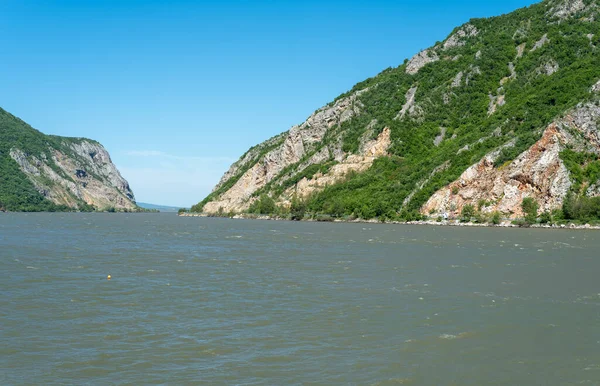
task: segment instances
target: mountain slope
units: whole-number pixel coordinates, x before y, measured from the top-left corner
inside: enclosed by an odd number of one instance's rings
[[[345,216],[411,219],[426,214],[458,213],[467,204],[500,211],[507,217],[521,217],[520,203],[524,197],[532,197],[548,210],[559,208],[569,192],[582,196],[596,196],[598,180],[585,180],[587,189],[573,190],[575,175],[563,160],[567,150],[589,155],[577,166],[586,170],[600,152],[597,142],[592,141],[598,134],[596,112],[600,74],[600,30],[598,1],[580,0],[547,0],[506,15],[487,19],[474,19],[453,31],[445,41],[419,53],[399,67],[389,69],[360,83],[328,105],[318,110],[302,124],[253,148],[233,165],[210,195],[191,210],[211,213],[284,211],[299,206],[311,213]],[[543,144],[556,144],[538,167],[544,169],[537,176],[553,177],[558,170],[562,173],[560,188],[539,187],[530,177],[533,153],[538,154]],[[484,176],[492,180],[486,184],[463,183],[466,172],[482,164],[493,171]],[[577,116],[586,115],[581,123],[567,124],[562,115]],[[518,191],[513,200],[501,200],[511,189]],[[485,178],[470,172],[471,180]],[[560,139],[542,138],[553,136],[558,129]],[[486,194],[491,188],[496,194]],[[546,157],[554,158],[546,164]]]
[[[71,138],[45,135],[0,108],[0,208],[12,211],[100,210],[137,210],[134,196],[127,182],[112,163],[109,155],[102,145],[95,141],[82,138]]]

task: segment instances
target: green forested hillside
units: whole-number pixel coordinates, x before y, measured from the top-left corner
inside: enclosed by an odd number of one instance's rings
[[[302,172],[292,173],[319,151],[341,137],[345,153],[358,153],[362,136],[371,128],[373,139],[386,127],[392,132],[389,156],[378,158],[367,172],[350,174],[343,180],[311,195],[302,204],[312,215],[354,216],[366,219],[375,217],[410,219],[419,217],[419,210],[434,192],[456,180],[465,170],[491,151],[513,140],[514,146],[505,147],[496,164],[501,165],[513,159],[537,141],[545,127],[555,119],[578,104],[596,98],[589,90],[600,78],[600,26],[597,2],[589,0],[573,5],[574,1],[549,0],[502,16],[485,19],[474,19],[453,31],[446,41],[437,43],[425,54],[438,59],[423,66],[415,73],[406,70],[411,64],[406,59],[400,67],[386,69],[376,76],[358,84],[348,92],[338,97],[336,101],[363,89],[354,102],[361,111],[348,120],[329,129],[320,143],[308,150],[301,160],[289,166],[263,187],[253,192],[250,202],[263,195],[277,203],[287,200],[280,195],[288,185],[296,183]],[[415,90],[412,111],[399,118],[399,113],[405,106],[411,90]],[[207,202],[218,199],[228,189],[221,189],[193,209],[200,211]],[[311,168],[326,168],[330,159]],[[433,144],[437,136],[443,137],[438,146]],[[277,210],[285,210],[284,206],[276,206]]]
[[[65,206],[57,205],[45,199],[35,188],[33,184],[23,173],[14,159],[10,158],[10,150],[15,147],[31,154],[50,156],[49,149],[57,145],[54,139],[39,132],[21,120],[0,108],[0,207],[6,210],[13,211],[62,211],[70,209]]]
[[[99,209],[108,210],[109,206],[99,208],[88,203],[71,191],[69,185],[75,189],[79,186],[84,188],[92,181],[102,181],[106,184],[105,178],[94,173],[92,165],[94,154],[78,154],[74,149],[74,145],[92,146],[104,150],[98,142],[82,138],[71,138],[45,135],[15,116],[0,108],[0,209],[11,211],[67,211],[74,210],[87,211]],[[29,177],[10,154],[15,150],[22,154],[26,161],[35,167]],[[57,151],[63,160],[82,169],[66,170],[58,165],[54,157]],[[58,203],[50,198],[54,189],[60,190],[63,203]],[[38,184],[38,188],[32,181],[32,177]],[[44,173],[46,167],[49,171]]]

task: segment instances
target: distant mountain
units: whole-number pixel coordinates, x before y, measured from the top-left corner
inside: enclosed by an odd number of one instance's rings
[[[157,210],[161,212],[177,212],[181,208],[179,207],[174,207],[170,206],[158,205],[148,203],[138,202],[137,205],[142,208],[147,209],[153,210]]]
[[[396,68],[390,68],[360,83],[311,115],[305,122],[248,150],[225,174],[209,196],[193,207],[193,211],[214,214],[231,214],[245,212],[286,215],[296,218],[315,216],[348,217],[408,220],[423,217],[460,216],[462,212],[515,218],[523,216],[523,199],[532,198],[543,213],[563,209],[559,216],[600,216],[600,94],[600,8],[597,0],[547,0],[502,16],[485,19],[474,19],[456,29],[443,41],[419,53]]]
[[[56,211],[75,210],[90,211],[94,210],[127,211],[137,210],[134,195],[128,183],[121,175],[111,160],[105,148],[98,142],[83,138],[71,138],[45,135],[11,114],[0,108],[0,209],[12,211]]]

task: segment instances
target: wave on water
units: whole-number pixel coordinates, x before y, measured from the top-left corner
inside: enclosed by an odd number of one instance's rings
[[[441,334],[439,337],[439,339],[446,340],[450,340],[461,339],[472,335],[474,333],[467,332],[463,332],[456,335],[454,334]]]

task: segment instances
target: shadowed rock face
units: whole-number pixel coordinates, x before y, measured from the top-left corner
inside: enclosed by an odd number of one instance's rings
[[[102,145],[92,141],[80,140],[76,141],[63,141],[62,146],[70,150],[69,155],[62,151],[50,148],[51,160],[44,155],[38,157],[29,155],[17,148],[11,149],[10,155],[17,163],[22,171],[44,197],[58,205],[64,205],[77,209],[82,202],[100,209],[113,207],[117,209],[136,209],[135,197],[127,182],[121,175],[111,160],[109,155]]]

